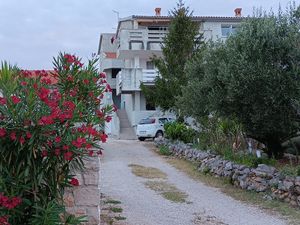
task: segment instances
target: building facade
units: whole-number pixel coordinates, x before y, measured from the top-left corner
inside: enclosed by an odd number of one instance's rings
[[[160,110],[148,103],[140,88],[141,84],[153,86],[155,79],[158,75],[158,71],[155,69],[151,59],[154,55],[159,57],[162,56],[161,45],[165,36],[168,32],[168,28],[172,18],[168,16],[160,16],[160,8],[156,8],[156,16],[132,16],[125,18],[119,20],[116,33],[107,33],[101,34],[98,52],[100,56],[100,70],[106,73],[108,82],[113,90],[113,92],[105,97],[107,103],[114,103],[120,111],[125,111],[129,121],[130,125],[134,128],[141,119],[154,115],[161,114]],[[200,33],[202,34],[205,41],[212,40],[212,41],[225,40],[230,34],[234,33],[236,29],[242,21],[241,13],[241,9],[236,9],[234,17],[196,16],[192,18],[195,22],[199,23]],[[107,133],[117,134],[119,132],[118,128],[118,121],[113,121],[111,126],[107,128]],[[118,120],[117,115],[114,115],[113,119]]]

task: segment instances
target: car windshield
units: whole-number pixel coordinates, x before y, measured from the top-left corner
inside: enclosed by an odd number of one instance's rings
[[[155,123],[155,119],[151,118],[147,118],[149,119],[143,119],[138,123],[141,124],[150,124]]]

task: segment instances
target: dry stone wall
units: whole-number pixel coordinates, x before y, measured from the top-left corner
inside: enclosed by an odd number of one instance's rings
[[[87,160],[84,161],[86,169],[82,172],[77,172],[76,177],[79,181],[79,186],[74,187],[66,189],[65,193],[64,198],[65,205],[68,212],[77,216],[86,216],[88,221],[85,225],[100,225],[100,188],[99,184],[100,168],[100,158],[96,156],[95,157],[91,157]]]
[[[224,159],[217,155],[196,149],[192,149],[190,145],[179,142],[172,142],[166,139],[155,140],[156,146],[163,145],[167,146],[174,156],[180,157],[189,160],[199,162],[198,170],[202,172],[208,172],[216,176],[229,178],[235,186],[248,190],[270,193],[270,194],[265,196],[268,198],[273,198],[290,203],[292,206],[300,208],[300,176],[296,177],[282,175],[276,168],[262,164],[259,164],[257,168],[248,167],[244,165],[240,165]]]

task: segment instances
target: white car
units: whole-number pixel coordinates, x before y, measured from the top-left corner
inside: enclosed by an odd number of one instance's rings
[[[164,135],[164,125],[165,123],[174,121],[174,119],[166,117],[148,117],[150,118],[142,119],[137,126],[136,133],[137,136],[140,141],[144,141],[146,138],[150,138],[163,137]]]

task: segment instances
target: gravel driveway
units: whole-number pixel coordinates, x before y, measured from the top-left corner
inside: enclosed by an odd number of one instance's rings
[[[123,213],[121,214],[127,219],[121,224],[138,225],[187,225],[192,224],[215,225],[221,225],[225,224],[232,225],[275,225],[288,224],[283,219],[271,215],[255,207],[244,204],[229,197],[219,191],[218,189],[207,186],[200,182],[190,178],[167,163],[160,157],[147,148],[140,142],[133,140],[129,141],[125,140],[111,140],[104,145],[104,156],[101,160],[101,192],[105,195],[122,202]],[[147,179],[134,175],[129,165],[135,164],[147,167],[153,167],[158,169],[167,174],[167,182],[168,182],[187,194],[187,202],[183,203],[178,203],[170,201],[162,197],[161,195],[145,186]]]

